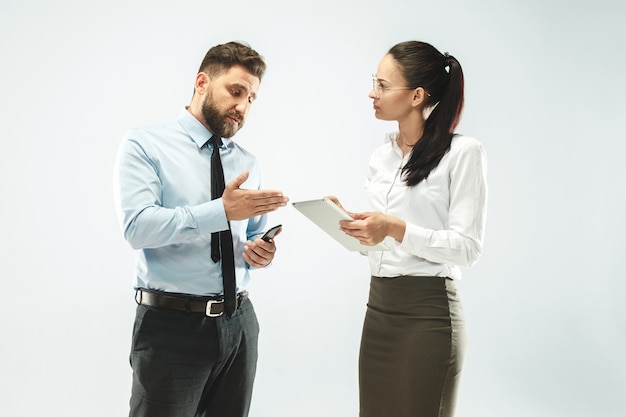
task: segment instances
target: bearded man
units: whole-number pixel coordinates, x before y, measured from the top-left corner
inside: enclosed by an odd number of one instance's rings
[[[247,290],[250,280],[250,269],[266,267],[274,258],[276,247],[273,239],[261,240],[268,213],[286,205],[288,199],[281,191],[261,189],[261,175],[257,159],[231,139],[243,125],[251,105],[256,98],[266,65],[262,57],[248,45],[240,42],[231,42],[212,47],[207,53],[195,78],[194,93],[190,103],[174,122],[129,130],[121,144],[115,169],[116,201],[124,239],[136,250],[137,260],[133,277],[137,307],[131,343],[130,363],[133,371],[130,416],[171,417],[201,416],[244,417],[248,415],[257,360],[258,321]]]

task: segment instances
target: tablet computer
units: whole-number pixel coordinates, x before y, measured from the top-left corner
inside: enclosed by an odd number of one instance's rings
[[[339,220],[354,220],[347,212],[330,200],[326,198],[321,199],[293,202],[291,205],[312,221],[338,242],[351,251],[367,252],[368,251],[384,251],[390,249],[382,242],[373,246],[362,245],[357,239],[346,234],[339,229]]]

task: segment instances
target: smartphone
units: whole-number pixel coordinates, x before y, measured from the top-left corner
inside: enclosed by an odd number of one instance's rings
[[[282,226],[282,224],[280,224],[273,227],[266,231],[264,235],[260,238],[263,240],[267,242],[268,241],[276,235]]]

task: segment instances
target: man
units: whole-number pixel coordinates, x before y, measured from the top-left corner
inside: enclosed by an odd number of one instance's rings
[[[121,145],[116,172],[117,197],[124,237],[138,253],[135,280],[137,308],[130,359],[133,374],[130,416],[169,417],[203,416],[242,417],[248,415],[256,368],[258,323],[246,290],[250,280],[249,269],[265,267],[273,260],[276,249],[273,239],[267,241],[260,239],[266,225],[266,214],[286,205],[288,199],[279,191],[261,190],[259,165],[256,158],[230,139],[243,125],[251,104],[256,97],[265,67],[264,59],[246,44],[231,42],[209,49],[195,79],[193,98],[175,122],[129,131]],[[230,277],[234,268],[236,279]]]

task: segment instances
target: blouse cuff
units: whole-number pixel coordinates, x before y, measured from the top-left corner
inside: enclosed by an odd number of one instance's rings
[[[397,242],[398,247],[403,250],[410,253],[414,253],[421,249],[425,244],[427,240],[429,232],[425,229],[419,226],[410,223],[406,223],[405,231],[402,242]]]

